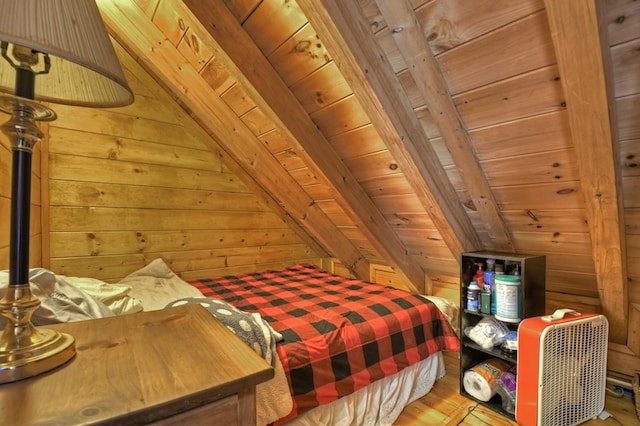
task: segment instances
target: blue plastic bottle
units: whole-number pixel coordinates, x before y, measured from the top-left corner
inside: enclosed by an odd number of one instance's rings
[[[486,268],[483,274],[484,282],[484,287],[490,291],[493,289],[493,286],[495,274],[495,259],[486,259]]]

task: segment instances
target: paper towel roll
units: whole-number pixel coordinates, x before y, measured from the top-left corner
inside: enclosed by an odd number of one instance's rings
[[[492,358],[478,364],[465,372],[463,378],[463,384],[465,391],[475,398],[484,402],[488,401],[496,394],[498,386],[498,380],[502,374],[508,369],[508,365],[503,361],[496,358]]]

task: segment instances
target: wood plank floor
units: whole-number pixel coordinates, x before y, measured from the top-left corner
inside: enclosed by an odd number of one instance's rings
[[[437,425],[455,426],[459,425],[474,426],[517,426],[516,422],[512,421],[459,394],[459,367],[457,354],[445,353],[445,360],[447,372],[446,376],[435,384],[431,392],[424,397],[407,406],[394,426]],[[613,415],[615,419],[610,418],[605,420],[595,419],[582,424],[586,426],[609,426],[622,425],[627,426],[640,425],[635,409],[635,403],[631,397],[620,397],[606,396],[605,410]]]

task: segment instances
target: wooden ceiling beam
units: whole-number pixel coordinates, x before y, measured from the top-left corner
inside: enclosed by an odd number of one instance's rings
[[[369,277],[369,263],[361,255],[358,248],[353,245],[281,165],[193,67],[139,8],[133,0],[97,0],[98,5],[110,34],[162,85],[189,111],[192,116],[218,144],[232,158],[275,199],[281,203],[290,216],[332,255],[348,265],[356,276]]]
[[[372,121],[398,165],[405,175],[440,233],[445,243],[456,258],[463,252],[481,249],[482,243],[422,127],[401,85],[378,45],[356,2],[323,0],[297,0],[298,4],[306,15]]]
[[[331,187],[337,202],[346,212],[373,246],[414,291],[425,292],[425,273],[413,259],[392,227],[337,154],[305,110],[251,38],[240,25],[223,2],[203,2],[199,0],[184,0],[186,4],[212,37],[216,56],[224,63],[256,104],[274,123],[278,131],[296,145],[297,154],[312,171],[323,177]]]
[[[572,137],[578,160],[581,186],[584,195],[588,225],[590,230],[598,290],[602,309],[610,324],[609,333],[610,341],[622,344],[626,343],[628,328],[627,320],[629,309],[622,189],[619,160],[614,93],[610,54],[605,19],[595,0],[572,2],[545,0],[545,4],[566,101]]]
[[[494,244],[496,250],[513,253],[515,249],[512,239],[491,188],[475,153],[471,137],[467,131],[458,112],[438,64],[425,37],[424,32],[414,12],[409,0],[375,0],[400,51],[433,120],[437,125],[454,163],[460,172],[465,186],[483,224]]]

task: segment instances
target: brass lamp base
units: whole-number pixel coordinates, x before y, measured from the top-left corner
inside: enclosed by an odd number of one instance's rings
[[[0,383],[8,383],[37,375],[53,369],[69,361],[76,353],[75,349],[74,338],[67,334],[48,329],[37,329],[31,322],[32,313],[40,306],[40,300],[32,295],[29,284],[10,284],[4,296],[0,301],[0,314],[6,318],[7,322],[0,338]]]
[[[13,348],[1,348],[0,353],[0,383],[6,383],[24,379],[46,372],[62,365],[74,357],[76,351],[73,337],[67,334],[48,329],[37,329],[31,325],[33,334],[30,336],[31,344],[27,346],[21,346]]]

